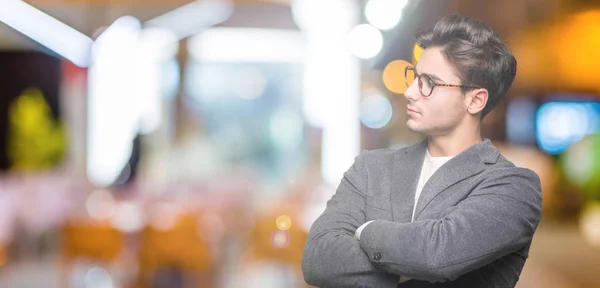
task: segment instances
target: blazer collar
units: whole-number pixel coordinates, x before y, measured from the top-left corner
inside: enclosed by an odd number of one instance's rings
[[[489,139],[484,139],[479,143],[475,144],[451,159],[443,165],[433,174],[424,187],[418,200],[415,212],[415,220],[430,202],[439,194],[452,185],[483,171],[487,164],[495,164],[500,153],[493,145]],[[403,222],[411,222],[417,183],[419,179],[428,142],[428,138],[412,146],[400,150],[395,154],[394,171],[394,177],[390,199],[393,205],[392,213],[394,221]]]
[[[479,160],[486,164],[494,164],[497,160],[500,153],[488,138],[483,138],[481,142],[473,145],[453,158],[466,155],[470,161],[475,161]],[[425,139],[403,150],[405,154],[415,154],[424,156],[427,148],[428,142],[428,138]]]

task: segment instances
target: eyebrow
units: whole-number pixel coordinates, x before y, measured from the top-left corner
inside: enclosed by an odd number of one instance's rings
[[[423,73],[421,74],[424,74],[428,76],[434,80],[435,80],[439,82],[446,83],[446,82],[436,75],[435,74]],[[415,68],[415,72],[417,75],[421,75],[418,72],[417,68],[415,66],[414,70]]]

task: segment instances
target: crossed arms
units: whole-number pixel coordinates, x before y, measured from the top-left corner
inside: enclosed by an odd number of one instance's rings
[[[305,248],[302,266],[305,282],[320,287],[355,287],[363,285],[373,287],[397,287],[399,275],[431,282],[451,281],[466,273],[483,266],[530,243],[541,215],[541,196],[539,179],[536,174],[526,169],[512,168],[510,173],[494,173],[493,179],[486,180],[452,211],[441,219],[433,220],[422,220],[410,223],[400,223],[381,220],[376,220],[365,227],[361,234],[360,241],[354,238],[355,230],[366,222],[365,209],[367,182],[365,169],[367,153],[363,152],[355,160],[354,164],[346,172],[334,196],[328,201],[326,210],[315,222],[311,228]]]

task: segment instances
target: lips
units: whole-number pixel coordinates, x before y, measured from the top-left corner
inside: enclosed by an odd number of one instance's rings
[[[407,112],[410,114],[417,114],[420,113],[415,110],[408,107],[407,108]]]

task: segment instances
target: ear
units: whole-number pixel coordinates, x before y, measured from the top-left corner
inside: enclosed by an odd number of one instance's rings
[[[472,115],[479,113],[484,109],[487,103],[488,99],[488,91],[485,89],[476,89],[471,91],[466,98],[466,102],[467,112]]]

